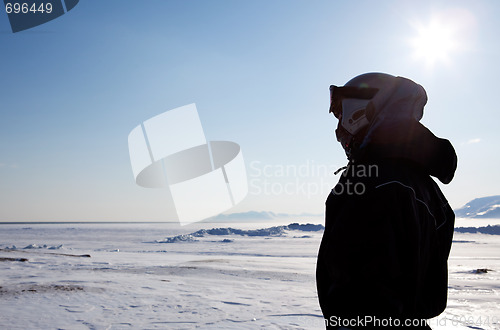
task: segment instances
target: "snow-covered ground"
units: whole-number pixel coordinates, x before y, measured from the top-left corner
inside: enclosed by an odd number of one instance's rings
[[[186,227],[170,224],[0,224],[0,329],[190,329],[194,328],[213,329],[323,329],[323,321],[317,300],[314,277],[316,257],[322,233],[316,226],[279,226],[285,223],[253,223],[196,224]],[[450,275],[448,308],[442,315],[430,322],[432,327],[438,329],[454,328],[500,329],[500,236],[480,233],[456,233],[449,263]],[[500,224],[482,218],[482,220],[457,220],[457,227],[477,227]],[[323,223],[320,218],[300,222]],[[202,230],[212,228],[224,228],[212,231]]]

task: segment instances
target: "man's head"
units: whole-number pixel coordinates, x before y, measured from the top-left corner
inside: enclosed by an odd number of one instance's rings
[[[419,120],[425,104],[427,99],[425,92],[421,86],[406,78],[398,77],[383,73],[367,73],[355,77],[347,82],[344,86],[340,87],[334,85],[330,86],[330,110],[339,121],[336,131],[337,139],[345,150],[348,157],[350,158],[352,151],[359,147],[373,122],[380,112],[396,100],[417,100],[411,106],[412,116]],[[415,106],[420,109],[420,117],[418,109],[414,110]],[[393,116],[397,117],[405,114],[403,113]],[[409,112],[405,109],[402,109],[403,112]]]

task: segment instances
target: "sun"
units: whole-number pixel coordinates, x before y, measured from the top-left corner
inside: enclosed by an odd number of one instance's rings
[[[424,61],[426,65],[431,67],[439,63],[446,64],[450,64],[450,59],[453,54],[458,48],[456,32],[451,25],[443,23],[437,20],[433,20],[425,25],[420,24],[415,26],[417,34],[411,41],[411,45],[413,46],[415,59]]]

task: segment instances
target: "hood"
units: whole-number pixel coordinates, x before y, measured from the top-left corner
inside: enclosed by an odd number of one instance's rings
[[[392,86],[379,92],[372,100],[367,109],[367,116],[370,120],[370,124],[359,148],[353,153],[352,158],[355,162],[375,161],[385,159],[398,159],[410,161],[426,172],[446,184],[452,181],[457,165],[457,158],[454,148],[448,140],[436,137],[432,132],[419,122],[423,115],[423,108],[427,101],[427,97],[423,87],[406,78],[396,77]]]

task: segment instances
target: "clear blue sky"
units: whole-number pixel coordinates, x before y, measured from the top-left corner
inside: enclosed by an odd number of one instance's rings
[[[0,221],[114,221],[165,220],[165,191],[135,186],[128,155],[127,136],[132,129],[143,121],[167,110],[195,102],[208,140],[233,140],[241,145],[253,185],[250,195],[230,212],[267,211],[290,213],[322,213],[329,189],[311,190],[305,195],[300,185],[309,182],[332,186],[337,179],[309,173],[298,178],[258,175],[258,170],[279,170],[280,166],[318,168],[329,166],[336,168],[346,164],[345,156],[334,135],[335,120],[328,112],[329,84],[340,85],[359,73],[379,71],[407,77],[426,87],[429,99],[422,122],[437,135],[450,139],[460,158],[455,181],[442,189],[455,209],[473,198],[500,194],[499,153],[499,96],[500,6],[499,1],[230,1],[157,0],[141,1],[102,1],[81,1],[72,11],[44,25],[15,34],[11,33],[7,15],[0,13]],[[438,57],[433,50],[414,43],[430,25],[435,27],[429,35],[446,34],[445,41],[436,41],[437,49],[447,42],[453,43]],[[284,185],[290,182],[298,187],[297,193],[267,194],[257,192],[265,184]]]

